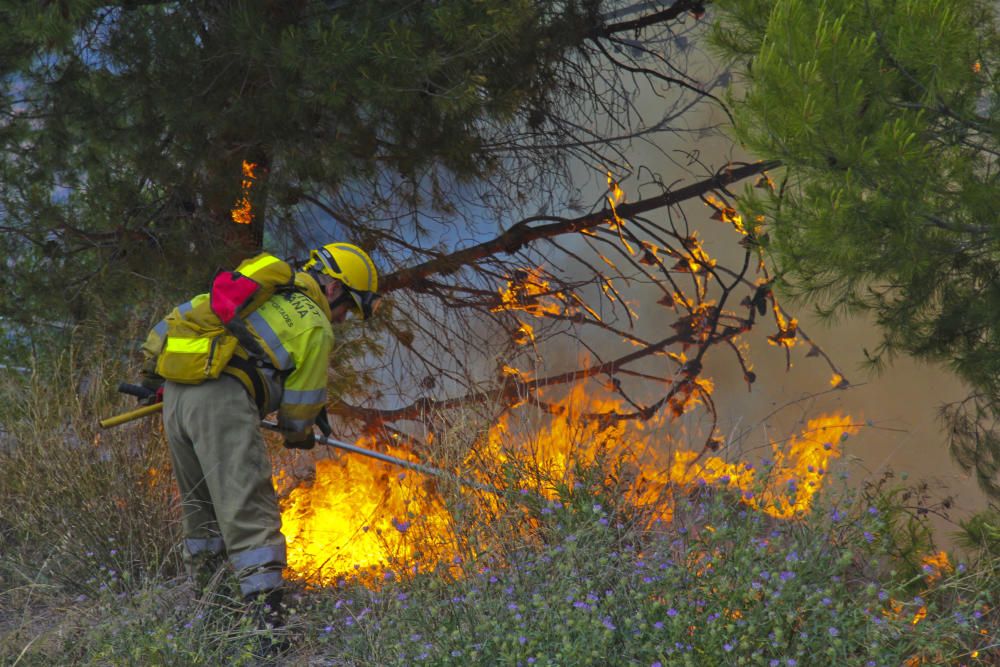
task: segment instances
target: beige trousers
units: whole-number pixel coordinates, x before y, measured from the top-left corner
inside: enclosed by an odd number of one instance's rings
[[[245,596],[282,587],[282,571],[286,562],[285,538],[280,531],[281,518],[271,477],[271,469],[260,428],[257,408],[239,381],[227,376],[197,385],[166,383],[164,394],[164,422],[182,503],[185,546],[189,559],[202,560],[225,553],[233,564]]]

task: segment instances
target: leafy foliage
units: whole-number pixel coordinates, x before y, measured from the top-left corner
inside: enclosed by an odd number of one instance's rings
[[[407,199],[399,184],[419,180],[436,167],[460,181],[484,177],[497,169],[497,155],[488,148],[522,113],[542,119],[553,98],[554,64],[596,26],[595,3],[457,2],[442,3],[190,2],[99,3],[80,0],[60,3],[6,4],[0,14],[6,28],[0,39],[0,217],[2,250],[17,278],[4,286],[0,315],[30,327],[37,319],[61,322],[121,314],[122,304],[140,302],[165,281],[178,290],[201,284],[220,261],[244,255],[260,245],[265,218],[287,229],[292,211],[320,193],[339,193],[347,182],[395,182],[394,198]],[[255,220],[244,228],[230,221],[230,210],[241,195],[243,161],[256,165],[252,199]],[[101,304],[113,304],[119,311],[101,311]],[[446,204],[440,191],[431,206]]]
[[[897,352],[946,363],[973,388],[977,405],[961,407],[950,415],[959,462],[976,473],[982,488],[999,498],[1000,449],[979,437],[1000,414],[1000,292],[996,204],[1000,183],[997,155],[1000,150],[1000,40],[992,4],[984,2],[951,3],[939,0],[880,0],[871,2],[782,0],[720,1],[725,16],[716,32],[716,44],[743,69],[746,81],[734,110],[737,137],[756,155],[781,161],[786,166],[770,194],[746,196],[745,207],[766,220],[766,246],[780,271],[780,283],[791,293],[814,302],[823,314],[862,310],[873,314],[884,335],[880,346],[868,354],[876,365]]]

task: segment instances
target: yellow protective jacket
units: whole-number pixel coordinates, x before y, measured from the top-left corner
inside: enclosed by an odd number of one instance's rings
[[[246,351],[238,347],[234,359],[224,372],[237,378],[256,401],[262,416],[278,409],[278,426],[285,430],[288,441],[300,441],[307,437],[320,410],[325,408],[327,371],[333,340],[329,305],[320,287],[308,273],[298,272],[295,276],[295,289],[276,293],[245,318],[248,328],[268,356],[266,367],[255,369],[239,361],[250,358]],[[155,374],[156,361],[166,341],[167,323],[166,317],[151,330],[142,348],[146,358],[142,373],[148,378]],[[195,296],[192,300],[175,308],[168,317],[180,317],[209,298],[208,293]]]

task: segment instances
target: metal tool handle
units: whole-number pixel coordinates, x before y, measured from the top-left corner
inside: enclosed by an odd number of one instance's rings
[[[141,407],[135,410],[110,417],[99,421],[100,427],[105,428],[115,426],[162,411],[163,406],[162,401],[151,405]]]

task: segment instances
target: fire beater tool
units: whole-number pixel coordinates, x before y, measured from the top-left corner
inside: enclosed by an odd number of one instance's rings
[[[500,489],[484,483],[466,479],[455,474],[435,467],[410,461],[335,439],[330,436],[330,427],[324,410],[316,422],[325,435],[316,438],[317,442],[339,450],[357,454],[436,477],[448,479],[467,487],[500,495],[503,493]],[[102,428],[112,427],[163,411],[163,402],[157,402],[134,410],[101,420],[99,423]],[[141,386],[121,382],[118,388],[119,392],[135,396],[141,399],[150,399],[156,392]],[[273,431],[282,432],[275,421],[261,420],[261,426]]]

